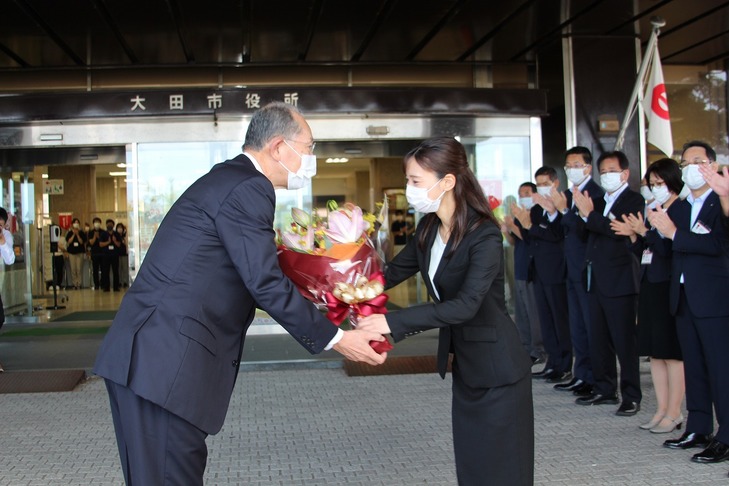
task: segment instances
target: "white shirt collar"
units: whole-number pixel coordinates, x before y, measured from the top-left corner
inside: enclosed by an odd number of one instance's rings
[[[248,152],[243,151],[243,155],[244,155],[249,158],[256,169],[257,170],[263,174],[263,171],[260,165],[256,159]]]
[[[686,199],[689,203],[693,205],[696,201],[697,202],[702,204],[706,199],[713,191],[711,188],[708,188],[702,195],[698,197],[693,197],[693,193],[689,193],[689,194]]]
[[[611,194],[606,193],[605,191],[604,198],[607,203],[615,202],[614,201],[628,188],[628,184],[626,181],[621,187]]]

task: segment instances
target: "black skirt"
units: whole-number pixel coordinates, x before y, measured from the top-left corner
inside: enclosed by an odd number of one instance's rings
[[[671,314],[669,308],[669,290],[670,282],[651,283],[644,279],[641,284],[638,309],[638,347],[640,356],[648,356],[659,359],[667,359],[682,360],[682,355],[676,329],[675,319]]]

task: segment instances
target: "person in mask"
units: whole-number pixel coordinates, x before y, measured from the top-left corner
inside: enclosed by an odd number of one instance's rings
[[[626,215],[637,215],[643,212],[646,203],[641,195],[628,187],[629,162],[625,154],[619,151],[603,153],[598,160],[600,183],[606,194],[600,199],[591,199],[587,193],[574,192],[574,201],[585,224],[588,235],[584,276],[589,302],[590,330],[590,353],[595,383],[591,394],[578,398],[575,403],[582,405],[619,404],[616,356],[620,364],[620,393],[622,402],[616,412],[617,416],[633,416],[639,411],[642,397],[639,372],[639,361],[635,331],[637,295],[639,288],[639,260],[632,251],[629,237],[616,234],[611,225],[612,220],[625,220]]]
[[[530,258],[530,273],[532,278],[541,328],[541,334],[547,356],[547,360],[542,371],[535,373],[533,377],[544,379],[549,383],[558,383],[572,379],[572,347],[569,328],[566,287],[566,269],[563,245],[564,235],[559,219],[561,215],[553,206],[550,194],[557,189],[559,182],[556,169],[545,166],[538,169],[535,174],[537,193],[532,196],[534,204],[530,210],[515,208],[514,213],[522,230],[522,235],[529,244]]]
[[[101,271],[104,254],[104,250],[101,246],[101,243],[108,241],[108,233],[101,228],[101,218],[95,217],[92,221],[92,226],[88,233],[88,242],[91,260],[93,289],[98,290],[100,289],[101,281]]]
[[[453,355],[452,368],[453,387],[452,424],[457,478],[460,485],[505,484],[516,486],[533,484],[533,412],[530,374],[531,362],[520,341],[516,327],[506,310],[504,292],[504,262],[500,227],[478,182],[470,168],[464,148],[456,139],[443,137],[426,140],[405,156],[403,166],[407,181],[406,194],[409,205],[423,214],[414,237],[388,265],[385,276],[387,287],[394,287],[420,271],[433,302],[363,318],[356,328],[379,333],[391,333],[396,342],[427,329],[440,328],[437,356],[438,372],[445,379],[449,354]]]
[[[674,449],[705,448],[701,452],[694,454],[691,460],[698,463],[715,463],[729,460],[729,360],[729,325],[729,299],[723,298],[723,290],[729,287],[729,234],[728,229],[729,197],[724,178],[716,173],[718,169],[715,150],[705,142],[693,141],[684,145],[681,160],[682,180],[691,191],[686,200],[675,201],[667,211],[659,209],[648,213],[649,222],[672,244],[672,268],[669,303],[671,312],[675,315],[678,337],[683,355],[686,389],[686,404],[688,415],[685,432],[681,437],[665,441],[663,446]],[[714,436],[714,411],[718,428]]]
[[[602,199],[605,191],[592,179],[592,154],[586,147],[576,146],[566,150],[564,170],[568,181],[568,187],[564,192],[552,191],[551,196],[554,207],[561,215],[561,223],[564,234],[564,250],[567,269],[567,279],[566,279],[570,333],[574,358],[572,381],[554,385],[555,390],[572,393],[576,396],[585,396],[592,393],[594,382],[589,343],[589,300],[583,281],[583,276],[587,239],[584,220],[579,216],[579,211],[574,202],[573,194],[586,192],[591,199]]]
[[[546,355],[542,339],[533,281],[529,274],[530,255],[529,244],[524,238],[521,227],[516,224],[513,216],[505,215],[502,232],[509,243],[513,246],[514,270],[514,319],[521,338],[522,345],[530,355],[533,364],[544,363]],[[518,188],[518,205],[526,210],[530,210],[534,206],[533,195],[537,193],[537,186],[531,182],[524,182]],[[516,208],[510,208],[512,214]]]
[[[333,348],[347,358],[375,365],[383,363],[387,356],[377,354],[368,343],[385,339],[381,334],[362,330],[342,331],[324,317],[314,304],[304,299],[294,285],[281,272],[278,262],[273,223],[276,201],[275,189],[296,188],[306,185],[316,171],[314,143],[310,127],[296,107],[275,101],[256,111],[249,122],[242,154],[212,167],[177,199],[158,228],[136,278],[126,293],[99,350],[94,371],[106,381],[125,483],[142,485],[165,484],[202,485],[207,456],[206,437],[221,430],[238,372],[246,333],[258,307],[266,311],[312,354]]]
[[[121,239],[119,235],[115,230],[115,222],[111,219],[107,219],[105,223],[107,228],[105,234],[100,241],[100,246],[103,252],[102,257],[101,280],[101,285],[104,292],[109,292],[111,287],[115,291],[120,291],[119,268],[119,248]]]
[[[66,243],[71,275],[71,284],[73,289],[77,290],[81,288],[82,284],[82,272],[84,256],[86,252],[87,238],[86,234],[81,227],[79,218],[72,219],[72,225],[66,236]]]
[[[657,408],[651,420],[640,425],[640,429],[649,430],[653,433],[667,433],[681,427],[683,421],[682,406],[685,390],[683,361],[674,318],[671,314],[668,306],[671,269],[671,241],[663,237],[640,215],[626,215],[626,220],[613,220],[611,225],[617,234],[630,237],[634,245],[634,251],[641,260],[641,280],[638,310],[638,344],[639,356],[650,356],[651,376],[656,397]],[[649,166],[645,176],[653,200],[663,210],[667,210],[676,202],[684,184],[681,179],[681,171],[677,162],[669,157],[655,161]]]

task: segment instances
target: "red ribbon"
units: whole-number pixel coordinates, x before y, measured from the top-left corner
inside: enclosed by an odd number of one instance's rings
[[[325,292],[326,304],[328,311],[326,317],[336,325],[338,326],[352,313],[361,316],[368,316],[374,314],[385,314],[387,311],[385,307],[388,297],[384,292],[370,300],[358,303],[348,304],[338,299],[329,291]],[[370,281],[374,280],[378,281],[384,285],[384,276],[382,272],[377,272],[370,277]]]

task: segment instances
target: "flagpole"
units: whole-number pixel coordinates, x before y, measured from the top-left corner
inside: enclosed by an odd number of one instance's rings
[[[665,21],[660,17],[651,17],[652,32],[646,50],[639,69],[637,78],[629,102],[624,119],[618,134],[614,150],[621,150],[623,145],[627,128],[635,112],[637,106],[638,98],[642,98],[643,86],[647,69],[654,54],[661,26],[665,26]]]

